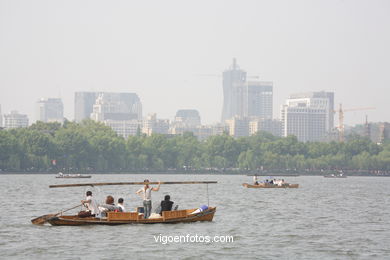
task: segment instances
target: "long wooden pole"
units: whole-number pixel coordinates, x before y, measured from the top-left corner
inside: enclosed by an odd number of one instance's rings
[[[104,183],[84,183],[72,184],[68,184],[50,185],[49,188],[57,188],[72,187],[89,186],[93,187],[94,186],[118,185],[136,185],[155,184],[159,184],[159,182],[108,182]],[[218,182],[216,181],[185,181],[181,182],[160,182],[160,184],[215,184]]]

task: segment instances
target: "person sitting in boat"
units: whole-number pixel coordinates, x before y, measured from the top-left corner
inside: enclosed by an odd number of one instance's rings
[[[86,211],[82,211],[78,213],[79,217],[97,217],[100,213],[100,209],[99,211],[98,205],[96,201],[92,196],[92,192],[91,191],[87,191],[86,194],[86,198],[85,200],[81,200],[81,202],[87,209]]]
[[[124,204],[124,202],[123,198],[119,198],[118,201],[117,205],[118,209],[118,211],[123,212],[125,212],[125,208],[123,202]]]
[[[113,196],[110,195],[106,197],[106,201],[105,204],[100,205],[99,208],[102,214],[102,216],[106,216],[106,213],[110,211],[115,211],[120,209],[116,206],[115,205]]]
[[[170,195],[167,195],[165,196],[163,201],[161,201],[161,209],[159,213],[161,216],[163,211],[171,211],[172,209],[172,207],[174,203],[173,201],[170,201]]]
[[[152,208],[151,193],[153,191],[158,191],[160,187],[160,183],[159,181],[157,188],[150,187],[148,184],[145,184],[143,188],[137,191],[136,194],[142,196],[143,200],[144,212],[144,218],[148,218],[150,216]],[[143,181],[146,183],[150,182],[149,181],[147,178]],[[143,195],[140,195],[141,194]]]

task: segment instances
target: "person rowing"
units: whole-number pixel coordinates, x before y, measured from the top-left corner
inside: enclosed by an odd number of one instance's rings
[[[92,192],[91,191],[87,191],[86,194],[86,198],[85,200],[81,200],[81,202],[87,209],[87,211],[83,211],[79,213],[79,216],[82,217],[97,217],[100,213],[100,209],[99,211],[98,205],[96,201],[92,196]]]

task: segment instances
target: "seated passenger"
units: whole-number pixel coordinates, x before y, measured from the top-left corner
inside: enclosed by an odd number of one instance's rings
[[[123,198],[119,198],[118,201],[117,208],[118,206],[118,211],[121,212],[125,212],[125,208],[123,204],[124,201]]]
[[[172,210],[172,206],[174,202],[170,201],[170,196],[168,195],[167,194],[162,202],[161,200],[161,208],[160,215],[161,215],[163,211],[170,211]]]
[[[115,206],[114,202],[114,198],[110,195],[108,196],[107,196],[106,200],[106,204],[103,204],[99,206],[99,210],[100,209],[102,213],[105,213],[109,211],[114,211],[119,209],[117,208],[119,207]],[[105,215],[107,214],[103,214],[101,215]]]

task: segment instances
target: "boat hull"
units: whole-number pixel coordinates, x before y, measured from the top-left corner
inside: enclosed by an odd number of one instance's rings
[[[211,207],[204,211],[200,212],[196,214],[187,214],[197,209],[190,210],[186,210],[186,213],[182,216],[174,217],[165,217],[157,218],[152,218],[146,219],[139,217],[132,219],[121,219],[99,218],[91,217],[85,218],[81,218],[75,215],[71,216],[59,216],[48,219],[49,223],[54,226],[74,226],[97,225],[113,225],[136,224],[160,224],[177,223],[181,223],[203,221],[212,221],[216,211],[216,207]],[[171,211],[174,213],[176,211]]]
[[[347,176],[324,176],[324,178],[347,178]]]
[[[281,186],[276,185],[272,184],[266,184],[262,183],[257,185],[245,183],[242,184],[242,185],[247,188],[283,188],[298,188],[299,186],[299,184],[284,184]]]

